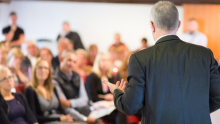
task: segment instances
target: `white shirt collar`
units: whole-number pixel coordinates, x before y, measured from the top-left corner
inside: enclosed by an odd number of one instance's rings
[[[30,61],[32,66],[34,66],[37,60],[37,57],[34,57],[30,55],[26,56],[28,57]]]
[[[157,42],[158,41],[162,38],[168,36],[173,35],[177,36],[174,34],[166,34],[168,35],[164,35],[160,37],[156,40],[156,44]]]

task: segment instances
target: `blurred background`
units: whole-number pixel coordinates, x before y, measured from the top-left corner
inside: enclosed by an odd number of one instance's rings
[[[67,1],[58,0],[0,0],[0,28],[1,30],[10,24],[9,15],[12,12],[16,12],[17,18],[17,25],[24,30],[25,37],[25,41],[32,40],[36,41],[36,44],[39,49],[44,48],[49,48],[52,52],[54,57],[58,55],[57,45],[57,37],[60,33],[63,27],[63,22],[68,22],[71,30],[78,33],[81,39],[83,45],[87,50],[91,44],[96,44],[99,52],[105,52],[109,51],[109,47],[115,42],[115,34],[120,34],[120,39],[127,47],[131,51],[135,51],[142,47],[141,44],[142,38],[147,38],[147,46],[151,46],[155,44],[151,32],[149,21],[150,21],[149,15],[152,7],[158,0],[65,0]],[[179,12],[179,17],[182,24],[177,35],[181,36],[188,31],[188,20],[192,18],[197,20],[198,26],[198,31],[206,35],[207,39],[207,45],[206,47],[212,50],[216,59],[220,56],[220,0],[169,0],[176,4]],[[213,124],[220,124],[220,112],[218,111],[211,115]],[[21,47],[24,55],[27,55],[26,45],[22,42]],[[4,41],[5,37],[2,32],[0,35],[0,41]]]

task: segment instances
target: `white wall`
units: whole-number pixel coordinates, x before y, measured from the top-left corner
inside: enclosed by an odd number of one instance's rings
[[[149,23],[149,15],[152,5],[146,4],[123,4],[101,3],[91,3],[69,2],[57,2],[35,1],[12,1],[8,7],[7,11],[5,10],[4,14],[6,13],[8,17],[9,12],[13,11],[17,12],[18,16],[18,25],[22,27],[25,30],[26,40],[31,39],[46,38],[51,39],[55,41],[58,33],[60,32],[63,22],[66,21],[70,22],[71,27],[73,31],[77,31],[79,33],[84,44],[87,48],[92,42],[98,45],[100,51],[107,51],[108,47],[114,42],[114,33],[120,33],[122,41],[128,46],[130,50],[136,50],[140,45],[140,40],[144,37],[149,38],[149,45],[153,45],[154,43],[151,33]],[[180,20],[184,19],[183,18],[183,8],[178,5],[178,9],[180,14]],[[8,18],[3,18],[5,20],[0,25],[7,25]],[[182,34],[182,29],[181,27],[179,33]]]
[[[144,37],[148,38],[149,42],[149,45],[155,45],[152,37],[149,24],[149,15],[152,5],[144,4],[122,4],[100,3],[91,3],[69,2],[56,2],[34,1],[14,1],[9,4],[4,3],[0,3],[0,29],[1,29],[8,24],[8,14],[12,11],[17,12],[18,16],[18,25],[22,27],[25,31],[26,39],[31,39],[46,38],[51,39],[55,41],[58,33],[60,32],[63,21],[67,21],[71,23],[71,28],[79,33],[84,44],[87,48],[91,43],[96,43],[101,51],[107,51],[108,47],[114,40],[114,33],[120,33],[123,42],[128,46],[130,50],[136,50],[140,45],[140,40]],[[220,120],[219,118],[220,110],[212,114],[212,118],[213,124],[219,124]],[[183,19],[183,8],[180,6],[178,6],[179,13],[181,22]],[[182,34],[182,26],[181,26],[178,33],[179,35]],[[0,40],[3,40],[5,38],[0,35]],[[55,46],[53,51],[57,51]]]
[[[0,41],[3,40],[4,40],[4,38],[2,32],[3,27],[5,27],[5,25],[6,25],[8,21],[8,17],[9,9],[10,4],[4,3],[0,3]]]

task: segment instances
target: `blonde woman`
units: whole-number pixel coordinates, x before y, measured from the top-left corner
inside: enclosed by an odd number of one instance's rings
[[[97,45],[93,44],[92,43],[89,47],[88,52],[88,58],[87,65],[89,66],[93,66],[95,59],[98,53],[98,49]]]
[[[6,61],[7,53],[4,48],[0,47],[0,65],[6,65]]]
[[[86,65],[87,63],[88,57],[88,53],[83,49],[77,49],[76,52],[77,59],[76,61],[76,65],[74,69],[74,71],[75,71],[79,74],[82,79],[83,79],[84,83],[86,82],[86,78],[91,72],[91,68],[92,70],[91,66]]]
[[[29,104],[31,109],[37,118],[39,122],[39,123],[50,124],[61,124],[72,123],[73,121],[72,117],[69,115],[64,115],[66,114],[61,105],[55,88],[54,87],[52,81],[52,76],[51,72],[50,65],[47,60],[46,60],[39,58],[36,63],[36,64],[33,69],[32,77],[30,85],[25,90],[25,95]]]
[[[7,67],[0,65],[0,106],[0,123],[3,124],[38,124],[37,121],[37,120],[34,115],[30,109],[25,97],[22,94],[18,93],[12,93],[11,90],[14,86],[14,83],[13,76],[11,72]]]
[[[29,80],[29,78],[21,71],[21,67],[20,66],[22,61],[25,57],[21,49],[16,47],[12,48],[9,52],[7,56],[7,65],[15,76],[14,81],[15,79],[15,87],[17,92],[23,92],[25,87],[25,85]]]
[[[103,101],[113,101],[113,96],[110,92],[107,85],[101,82],[102,80],[106,79],[110,82],[113,82],[113,75],[112,70],[113,68],[112,63],[112,59],[111,54],[107,53],[103,53],[99,55],[97,55],[95,62],[93,66],[93,72],[87,77],[86,82],[86,89],[89,97],[92,102]],[[116,124],[127,124],[127,120],[126,115],[117,110],[115,110],[109,115],[102,117],[102,119],[108,122]]]

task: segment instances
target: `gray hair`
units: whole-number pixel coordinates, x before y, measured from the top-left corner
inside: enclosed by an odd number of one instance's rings
[[[10,69],[8,67],[1,65],[0,66],[0,73],[5,73],[6,71],[11,73]]]
[[[154,23],[155,27],[156,28],[157,28],[164,31],[173,31],[177,29],[179,22],[179,14],[177,9],[173,3],[168,1],[160,1],[156,3],[151,10],[150,16],[150,20]]]
[[[62,37],[58,39],[58,46],[59,46],[61,42],[65,42],[67,44],[71,44],[71,42],[68,38],[64,37]]]
[[[70,53],[75,54],[75,51],[71,49],[66,49],[68,50],[64,50],[61,55],[61,56],[63,59]]]

